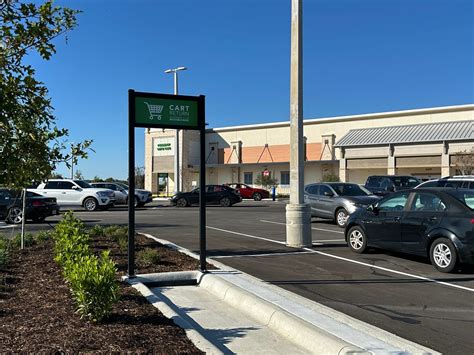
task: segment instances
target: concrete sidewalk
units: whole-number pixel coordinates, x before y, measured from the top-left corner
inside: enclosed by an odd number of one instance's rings
[[[437,352],[355,319],[327,307],[265,282],[215,261],[207,260],[219,268],[208,273],[192,272],[169,273],[142,275],[128,281],[144,295],[155,306],[184,329],[196,346],[207,353],[278,353],[293,354],[305,353],[346,354],[350,353],[395,354],[436,354]],[[151,238],[194,257],[198,256],[167,241]],[[187,286],[175,286],[179,284]]]

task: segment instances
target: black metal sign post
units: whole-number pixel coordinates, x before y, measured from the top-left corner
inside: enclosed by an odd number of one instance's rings
[[[148,128],[160,128],[181,129],[200,130],[200,190],[199,198],[200,202],[199,217],[200,261],[200,271],[206,272],[206,214],[205,189],[205,96],[190,96],[137,92],[129,89],[129,178],[128,205],[129,215],[128,238],[128,277],[135,277],[135,208],[134,204],[135,188],[135,128],[139,127]]]

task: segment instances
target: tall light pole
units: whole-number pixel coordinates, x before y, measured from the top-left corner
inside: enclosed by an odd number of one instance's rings
[[[312,246],[311,224],[311,211],[309,205],[304,204],[304,149],[303,126],[303,61],[302,0],[292,0],[291,29],[291,62],[290,85],[290,201],[286,208],[286,227],[287,245],[294,247],[308,247]]]
[[[175,194],[181,190],[180,185],[180,165],[179,160],[180,156],[179,151],[179,134],[180,130],[177,129],[175,137],[175,162],[174,166],[175,186]],[[188,69],[185,67],[176,67],[178,68],[173,68],[165,70],[164,73],[173,73],[174,77],[174,95],[178,95],[178,72],[184,70]]]

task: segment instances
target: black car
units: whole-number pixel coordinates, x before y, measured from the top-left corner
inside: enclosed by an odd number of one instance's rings
[[[472,264],[474,260],[474,191],[466,189],[432,189],[413,189],[394,193],[371,205],[365,210],[350,216],[346,226],[345,235],[348,245],[355,253],[363,253],[369,247],[374,247],[406,253],[429,257],[434,267],[442,272],[452,272],[458,263],[467,263]]]
[[[206,200],[206,204],[213,204],[220,205],[225,207],[229,207],[233,205],[242,201],[240,194],[237,190],[224,185],[206,185],[206,190],[205,194]],[[170,200],[171,203],[179,207],[184,207],[189,206],[195,204],[199,204],[199,187],[189,192],[180,192],[173,196]]]
[[[374,175],[368,177],[364,187],[374,194],[384,196],[393,192],[405,190],[413,188],[420,184],[423,181],[413,176],[387,175]]]
[[[46,217],[59,214],[59,207],[56,202],[56,198],[45,197],[39,194],[27,190],[26,201],[26,218],[34,221],[35,222],[40,222],[44,221]],[[0,218],[5,220],[8,223],[17,224],[22,222],[22,202],[21,193],[6,189],[0,189]]]

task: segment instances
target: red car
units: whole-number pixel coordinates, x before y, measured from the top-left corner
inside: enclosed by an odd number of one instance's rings
[[[251,187],[245,184],[239,183],[228,183],[230,184],[226,184],[226,185],[239,191],[242,198],[245,199],[254,199],[255,201],[259,201],[263,198],[267,198],[271,197],[269,191],[263,189]]]

